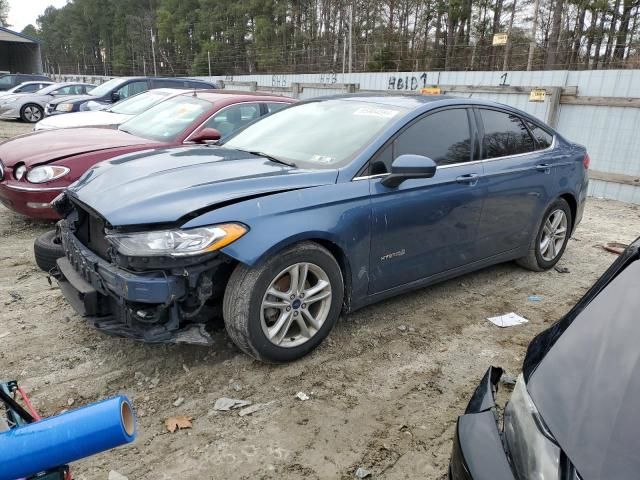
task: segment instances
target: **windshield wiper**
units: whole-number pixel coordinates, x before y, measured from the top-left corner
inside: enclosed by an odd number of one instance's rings
[[[296,164],[292,162],[287,162],[283,160],[266,153],[258,151],[252,151],[237,149],[238,150],[247,153],[265,158],[276,163],[278,163],[293,167],[296,167]]]

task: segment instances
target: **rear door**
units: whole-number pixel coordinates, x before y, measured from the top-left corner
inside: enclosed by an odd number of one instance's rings
[[[529,244],[543,210],[550,200],[550,188],[557,171],[553,166],[553,151],[548,137],[546,143],[536,141],[522,119],[513,113],[495,108],[475,108],[476,115],[482,134],[482,155],[484,167],[484,177],[481,183],[487,192],[478,232],[478,245],[483,257],[491,257]]]
[[[369,291],[374,294],[429,277],[474,261],[477,257],[475,245],[476,233],[482,210],[483,195],[478,183],[482,173],[482,163],[476,159],[475,124],[471,110],[463,107],[439,110],[417,120],[400,133],[371,163],[371,168],[372,227]],[[384,186],[381,181],[390,171],[392,160],[403,154],[417,154],[429,157],[439,166],[433,178],[408,180],[393,188]]]

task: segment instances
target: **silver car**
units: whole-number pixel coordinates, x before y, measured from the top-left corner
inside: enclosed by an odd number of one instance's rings
[[[98,111],[88,111],[78,112],[62,115],[49,116],[38,122],[34,127],[34,131],[79,127],[116,127],[133,117],[147,110],[153,106],[167,99],[186,92],[182,89],[161,88],[147,91],[125,99],[112,105],[109,105],[107,109]]]
[[[5,119],[20,119],[29,123],[35,123],[41,120],[44,116],[44,112],[46,104],[58,96],[84,95],[89,90],[93,89],[95,85],[85,83],[72,82],[68,83],[57,83],[44,88],[33,93],[23,93],[11,94],[0,98],[0,118]]]

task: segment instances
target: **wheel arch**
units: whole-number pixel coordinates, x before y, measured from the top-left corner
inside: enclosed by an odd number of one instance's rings
[[[271,246],[265,251],[258,256],[253,258],[246,257],[238,252],[225,252],[228,256],[241,263],[249,267],[253,267],[259,265],[271,257],[286,249],[303,242],[314,242],[326,248],[337,261],[342,274],[344,286],[344,290],[343,311],[348,312],[351,307],[352,277],[352,271],[350,263],[344,247],[340,245],[339,240],[327,232],[314,231],[302,233],[285,238]]]
[[[568,204],[570,208],[571,214],[571,234],[573,232],[575,225],[578,206],[577,200],[574,194],[570,192],[566,192],[559,195],[558,198],[564,199]]]

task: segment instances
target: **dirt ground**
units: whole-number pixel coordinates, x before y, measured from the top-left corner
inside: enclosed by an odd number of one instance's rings
[[[353,478],[357,467],[367,468],[375,479],[445,478],[456,418],[461,413],[488,365],[501,365],[512,375],[518,375],[528,341],[563,315],[616,257],[600,248],[606,241],[630,242],[640,234],[640,207],[611,201],[589,199],[583,221],[559,265],[569,268],[569,273],[531,273],[511,264],[501,265],[374,305],[341,319],[327,341],[309,357],[287,366],[264,365],[240,353],[221,331],[213,348],[182,346],[147,346],[125,339],[111,338],[92,329],[67,305],[59,291],[33,263],[32,239],[53,226],[28,220],[0,207],[0,377],[19,380],[29,391],[37,408],[47,416],[119,393],[127,394],[137,408],[139,435],[136,443],[74,464],[76,479],[106,479],[112,469],[132,479],[297,478]],[[238,411],[219,412],[212,409],[220,396],[270,404],[252,415],[239,417]],[[529,319],[529,324],[501,329],[487,322],[486,317],[513,311]],[[193,417],[193,428],[168,434],[163,420],[178,414]],[[0,124],[0,137],[14,135],[29,128],[13,121]],[[311,397],[304,402],[295,397],[299,391]],[[528,295],[539,295],[542,300],[530,301]],[[185,400],[177,407],[173,405],[179,397]]]

